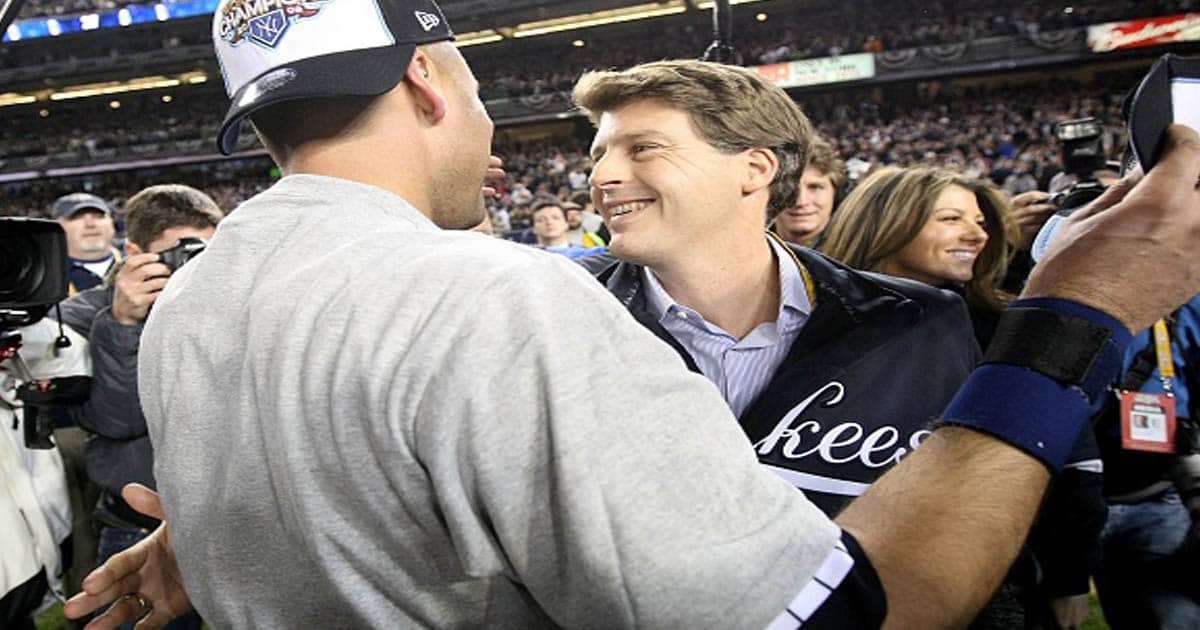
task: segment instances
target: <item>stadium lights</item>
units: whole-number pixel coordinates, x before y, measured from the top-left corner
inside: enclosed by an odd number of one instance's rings
[[[38,99],[34,96],[9,92],[9,93],[0,94],[0,106],[4,106],[31,103]]]
[[[688,10],[688,4],[682,0],[671,0],[667,2],[657,2],[532,22],[518,25],[512,33],[513,38],[523,38],[619,23],[635,21],[683,13]],[[707,10],[715,6],[713,1],[705,1],[696,5],[696,9]],[[731,0],[731,4],[749,4],[765,0]]]
[[[456,35],[454,44],[460,48],[477,45],[491,43],[502,40],[503,36],[491,29],[469,32],[464,34]]]
[[[52,101],[57,102],[76,99],[174,87],[182,85],[196,85],[208,82],[208,76],[202,71],[194,71],[174,76],[155,75],[135,78],[124,81],[113,81],[69,86],[56,91],[47,90],[25,93],[12,92],[0,94],[0,107],[33,103],[39,101]],[[175,98],[170,95],[164,95],[161,100],[167,104]]]
[[[206,82],[209,78],[202,72],[196,71],[172,77],[159,75],[135,78],[124,81],[113,81],[72,86],[50,93],[49,100],[54,101],[60,101],[97,96],[118,94],[122,93],[174,87],[184,84],[198,84]],[[37,99],[35,95],[16,95],[28,99],[20,102],[27,103]],[[7,103],[0,99],[0,106],[18,104],[17,102]]]
[[[103,95],[109,95],[151,89],[156,89],[177,86],[181,83],[180,79],[159,76],[142,77],[125,81],[114,81],[73,86],[50,94],[50,100],[59,101]]]
[[[624,22],[628,22],[681,13],[687,11],[687,5],[680,0],[674,0],[668,3],[655,3],[638,5],[616,9],[520,24],[513,33],[513,38],[522,38]]]
[[[713,8],[716,2],[708,1],[700,2],[697,6],[698,9],[707,10]],[[749,4],[763,1],[765,0],[730,0],[730,5]]]

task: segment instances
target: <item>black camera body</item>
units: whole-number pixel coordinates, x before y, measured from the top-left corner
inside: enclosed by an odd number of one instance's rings
[[[55,221],[18,217],[2,217],[0,221],[0,330],[29,325],[38,322],[52,306],[67,297],[69,288],[66,235]]]
[[[24,404],[24,440],[27,448],[46,449],[55,447],[50,437],[54,427],[53,415],[61,405],[81,403],[87,396],[91,377],[79,376],[38,380],[32,379],[19,353],[23,340],[20,329],[38,323],[53,306],[67,297],[69,290],[66,236],[60,225],[54,221],[16,217],[0,217],[0,362],[11,361],[15,364],[19,378],[24,382],[18,386],[17,396]]]
[[[159,262],[167,266],[173,273],[182,266],[205,249],[207,244],[204,239],[193,237],[185,237],[177,241],[172,247],[159,253]]]
[[[1076,178],[1076,183],[1066,190],[1051,195],[1048,202],[1062,211],[1069,211],[1086,205],[1101,195],[1106,188],[1096,177],[1095,172],[1106,167],[1107,161],[1102,139],[1102,127],[1096,118],[1082,118],[1060,122],[1055,125],[1054,133],[1061,146],[1062,164],[1065,173]]]

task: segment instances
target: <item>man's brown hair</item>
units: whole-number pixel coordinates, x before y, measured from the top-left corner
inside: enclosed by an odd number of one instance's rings
[[[179,184],[162,184],[148,187],[131,197],[125,205],[126,235],[129,241],[135,244],[144,251],[149,251],[149,244],[167,230],[176,227],[193,227],[201,229],[216,226],[225,215],[210,196],[194,188]]]
[[[829,178],[835,190],[839,188],[847,181],[847,171],[844,163],[839,157],[831,144],[820,138],[814,138],[810,148],[806,167],[812,167]]]
[[[564,206],[563,202],[556,199],[543,198],[538,200],[531,205],[530,215],[532,216],[542,209],[549,207],[554,207],[558,208],[563,217],[566,221],[566,209]]]
[[[734,66],[691,60],[674,60],[642,64],[623,71],[586,72],[575,85],[574,100],[596,125],[602,114],[635,100],[656,99],[664,101],[688,113],[694,127],[703,139],[722,153],[734,154],[756,148],[767,148],[774,152],[779,162],[779,168],[772,182],[767,210],[768,218],[793,205],[797,197],[799,179],[807,158],[813,135],[812,125],[799,107],[784,91],[752,71]]]

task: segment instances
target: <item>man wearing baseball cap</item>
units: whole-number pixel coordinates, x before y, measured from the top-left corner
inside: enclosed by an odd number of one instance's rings
[[[52,205],[52,215],[62,226],[67,236],[69,263],[70,295],[99,285],[110,268],[119,258],[119,253],[113,245],[115,230],[111,208],[104,200],[93,194],[78,192],[59,197]]]
[[[994,589],[1019,548],[1060,454],[1073,444],[1130,336],[1198,291],[1200,261],[1187,254],[1200,231],[1195,182],[1200,171],[1200,137],[1176,130],[1165,161],[1140,185],[1119,187],[1070,228],[1079,235],[1036,269],[1024,297],[1035,299],[1008,320],[1007,339],[1053,341],[1053,355],[1015,344],[972,376],[948,411],[949,420],[832,522],[795,490],[760,467],[718,391],[637,323],[600,285],[569,260],[461,230],[480,221],[491,125],[438,7],[431,0],[334,0],[318,5],[226,0],[215,15],[217,49],[233,104],[222,135],[222,150],[236,150],[237,124],[247,115],[286,176],[224,221],[205,253],[178,272],[155,304],[142,337],[139,387],[157,458],[155,472],[170,524],[93,574],[68,615],[121,598],[105,622],[145,615],[142,628],[159,625],[191,602],[215,627],[800,628],[879,626],[885,614],[897,628],[965,625]],[[707,156],[745,175],[726,195],[762,194],[778,166],[772,148]],[[1130,229],[1156,244],[1168,264],[1127,251]],[[689,169],[688,161],[665,159],[650,170],[665,183]],[[610,150],[632,150],[653,127],[615,139]],[[155,513],[154,497],[131,490],[130,503]]]

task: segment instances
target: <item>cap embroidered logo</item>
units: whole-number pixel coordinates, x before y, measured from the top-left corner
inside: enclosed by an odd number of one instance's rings
[[[247,116],[279,101],[341,96],[377,96],[394,88],[403,78],[417,46],[454,39],[454,35],[435,0],[222,0],[213,18],[213,38],[226,89],[232,103],[223,122],[217,144],[226,156],[236,151],[242,120]]]
[[[248,22],[250,38],[256,42],[274,48],[290,23],[285,16],[283,9],[277,9],[263,15],[253,18]]]
[[[275,49],[293,22],[314,17],[320,14],[325,5],[334,0],[276,0],[272,1],[234,0],[219,10],[220,37],[234,46],[247,40],[266,48]]]
[[[435,28],[440,24],[440,20],[438,16],[428,13],[420,11],[414,11],[415,16],[424,30],[427,32]]]

